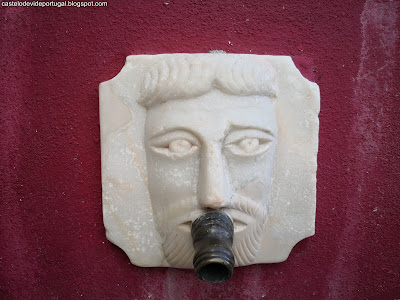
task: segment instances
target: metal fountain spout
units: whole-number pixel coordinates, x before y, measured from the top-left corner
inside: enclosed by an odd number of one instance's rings
[[[232,248],[234,229],[233,223],[230,217],[225,213],[221,211],[212,211],[202,215],[195,220],[192,225],[191,232],[195,253],[193,263],[196,274],[198,278],[204,281],[215,283],[220,283],[230,279],[232,277],[235,261]]]

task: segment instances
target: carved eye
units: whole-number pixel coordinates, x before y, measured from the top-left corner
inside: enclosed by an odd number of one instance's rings
[[[178,153],[183,153],[187,152],[191,149],[193,145],[187,140],[182,139],[178,139],[171,142],[170,142],[168,147],[171,152]]]
[[[180,130],[170,132],[160,136],[151,139],[149,143],[151,149],[155,152],[171,158],[177,158],[184,157],[193,153],[199,148],[200,144],[198,140],[192,133],[186,131]]]
[[[255,138],[247,138],[242,140],[238,143],[238,147],[242,150],[247,153],[252,153],[258,150],[260,146],[260,143],[259,139]]]
[[[232,132],[226,138],[224,143],[226,148],[234,154],[240,156],[255,156],[264,153],[269,149],[272,144],[273,139],[273,135],[266,131],[255,129],[245,129]]]

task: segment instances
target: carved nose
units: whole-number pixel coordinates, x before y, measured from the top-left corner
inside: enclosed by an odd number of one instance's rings
[[[213,144],[209,145],[204,145],[202,151],[199,179],[199,203],[202,208],[209,209],[219,209],[223,207],[230,201],[231,191],[229,181],[220,148],[218,144]]]

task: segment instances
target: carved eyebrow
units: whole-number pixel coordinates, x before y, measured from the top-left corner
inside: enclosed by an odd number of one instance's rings
[[[273,140],[275,136],[272,132],[263,128],[255,127],[246,127],[240,128],[240,127],[230,131],[226,136],[224,142],[224,144],[228,144],[233,143],[241,139],[248,138],[257,138],[262,139]]]
[[[185,139],[198,146],[200,146],[200,141],[195,134],[190,131],[186,129],[179,128],[173,129],[169,128],[171,129],[161,131],[154,136],[149,139],[149,144],[152,146],[161,146],[169,144],[172,141],[176,139]]]
[[[231,124],[230,128],[229,129],[229,133],[231,132],[243,130],[257,130],[265,132],[273,137],[275,137],[273,130],[272,130],[268,127],[252,125],[245,125],[235,124]]]
[[[237,131],[248,130],[252,130],[264,132],[268,134],[272,137],[275,137],[273,131],[266,127],[258,126],[245,126],[234,124],[232,124],[229,130],[228,134]]]
[[[177,131],[188,132],[188,133],[193,135],[197,138],[199,139],[197,133],[190,129],[186,127],[179,125],[175,125],[170,127],[168,126],[163,126],[161,130],[157,131],[149,136],[149,139],[151,139],[171,133]]]

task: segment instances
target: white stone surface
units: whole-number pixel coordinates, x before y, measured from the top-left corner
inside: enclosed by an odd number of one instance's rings
[[[168,266],[182,268],[193,268],[192,262],[194,253],[189,226],[196,218],[209,209],[222,209],[232,218],[235,228],[233,250],[237,266],[284,261],[297,242],[314,234],[318,135],[319,87],[303,77],[293,63],[290,57],[216,53],[212,54],[174,54],[129,56],[124,67],[116,77],[100,84],[100,111],[104,224],[108,239],[126,252],[133,264],[140,266]]]

